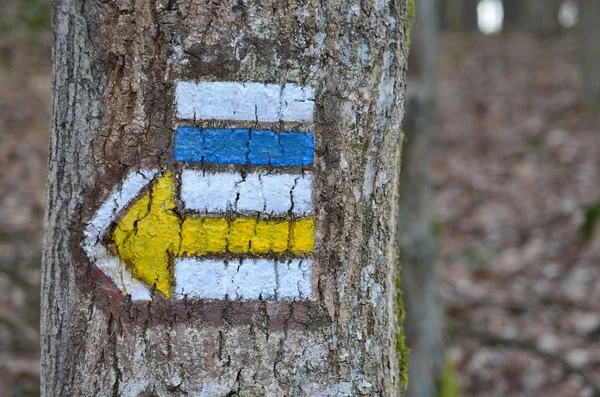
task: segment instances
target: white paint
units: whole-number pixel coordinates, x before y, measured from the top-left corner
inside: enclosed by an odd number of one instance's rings
[[[118,212],[122,209],[150,182],[157,172],[155,169],[151,171],[133,171],[127,176],[120,188],[115,190],[111,194],[98,210],[95,215],[89,223],[84,232],[85,239],[92,238],[101,239]]]
[[[301,122],[312,122],[314,111],[314,89],[309,86],[302,86],[292,83],[288,83],[283,86],[276,84],[268,84],[252,82],[201,82],[179,81],[176,88],[177,117],[181,119],[210,120],[241,120],[263,122],[296,121]]]
[[[223,299],[227,296],[233,300],[239,299],[243,301],[260,299],[290,300],[297,299],[311,299],[311,274],[312,261],[308,259],[296,259],[283,262],[266,259],[247,259],[239,261],[207,260],[192,258],[176,259],[175,266],[175,296],[180,299],[187,297],[191,299]]]
[[[183,170],[181,176],[181,198],[185,208],[203,212],[223,212],[235,209],[238,185],[242,180],[242,175],[234,173],[205,173],[195,170]]]
[[[248,173],[244,180],[240,174],[234,173],[207,173],[200,170],[183,170],[181,176],[181,198],[185,209],[197,211],[204,213],[222,213],[227,211],[244,212],[262,212],[277,215],[285,215],[290,211],[298,215],[305,215],[313,213],[312,200],[312,173],[296,174],[267,174],[263,172]]]
[[[304,173],[301,178],[296,178],[296,183],[292,191],[292,199],[294,203],[293,212],[299,214],[310,214],[313,212],[312,193],[312,173]]]
[[[306,260],[296,260],[288,262],[277,263],[278,284],[277,295],[280,299],[283,297],[297,297],[306,299],[310,297],[312,288],[311,283],[311,278],[312,274],[311,269],[312,261],[304,259]]]
[[[157,173],[157,169],[148,171],[134,171],[129,174],[119,188],[113,191],[88,224],[84,232],[84,239],[82,246],[90,259],[105,275],[112,279],[116,286],[125,293],[131,295],[132,300],[151,300],[150,290],[141,282],[134,279],[129,271],[120,260],[109,252],[102,244],[102,239],[119,212],[123,209],[140,193],[143,188],[149,184]]]
[[[123,293],[131,295],[131,299],[135,301],[141,300],[148,301],[152,299],[149,289],[141,282],[133,278],[133,276],[120,260],[109,252],[105,247],[98,243],[93,247],[93,256],[90,256],[90,259],[95,260],[96,265],[104,274],[108,276]]]
[[[237,211],[243,212],[241,211],[251,212],[253,211],[266,212],[265,198],[263,192],[260,175],[257,173],[250,173],[246,175],[245,181],[238,184],[238,191],[239,195],[235,209]]]

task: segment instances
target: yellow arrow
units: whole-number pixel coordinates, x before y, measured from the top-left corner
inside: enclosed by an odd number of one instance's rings
[[[172,293],[174,257],[216,255],[252,255],[279,254],[283,256],[303,256],[311,253],[314,247],[314,217],[306,217],[293,220],[259,220],[254,218],[244,217],[229,219],[222,217],[197,217],[184,215],[177,211],[176,205],[173,173],[168,172],[158,179],[150,191],[133,204],[117,225],[111,237],[111,248],[116,254],[130,269],[134,277],[161,292],[168,299]]]

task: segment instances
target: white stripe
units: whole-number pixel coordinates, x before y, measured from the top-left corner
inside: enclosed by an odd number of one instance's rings
[[[207,213],[222,213],[227,211],[242,212],[263,212],[276,215],[283,215],[291,211],[299,216],[313,213],[312,202],[312,174],[308,172],[301,174],[282,174],[248,173],[244,180],[240,174],[232,173],[208,173],[198,170],[183,170],[181,177],[181,199],[186,209]]]
[[[90,258],[94,258],[96,267],[100,269],[106,276],[108,276],[123,293],[131,295],[131,299],[134,301],[141,300],[148,301],[152,299],[151,297],[150,290],[141,282],[133,278],[132,274],[128,270],[119,259],[110,253],[101,244],[97,244],[92,248],[93,252],[93,256]]]
[[[131,295],[133,300],[151,300],[150,290],[139,281],[134,279],[131,274],[118,258],[114,256],[102,245],[101,241],[105,233],[120,211],[128,205],[153,178],[157,173],[156,169],[148,171],[134,171],[129,174],[119,188],[113,191],[88,224],[84,232],[84,240],[82,245],[88,256],[103,273],[112,279],[116,286],[125,293]]]
[[[305,122],[312,122],[314,110],[314,91],[312,87],[288,83],[283,86],[276,84],[268,84],[252,82],[199,82],[179,81],[176,88],[177,117],[182,119],[237,120],[264,122],[292,121]]]
[[[248,259],[241,261],[205,260],[192,258],[176,259],[175,266],[175,296],[180,299],[186,298],[191,299],[224,299],[227,295],[230,299],[243,301],[261,299],[277,300],[311,299],[311,271],[312,261],[308,259],[296,259],[285,262],[263,259]]]
[[[86,239],[85,245],[94,244],[101,239],[113,220],[114,220],[118,212],[128,205],[131,200],[150,182],[157,172],[155,169],[150,171],[132,171],[126,178],[120,187],[111,193],[111,194],[97,211],[95,215],[88,224],[84,232]]]

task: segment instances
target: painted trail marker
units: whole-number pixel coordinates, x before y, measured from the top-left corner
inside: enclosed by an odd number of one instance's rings
[[[83,249],[98,268],[113,281],[116,287],[136,301],[152,300],[154,290],[166,299],[312,300],[312,259],[315,229],[312,199],[312,168],[314,160],[314,139],[311,131],[314,109],[313,88],[290,84],[282,86],[274,84],[223,82],[179,82],[176,87],[176,113],[180,122],[174,136],[174,160],[181,166],[172,171],[154,170],[132,171],[100,207],[84,231]],[[275,122],[301,123],[307,131],[280,131],[273,128]],[[198,128],[194,122],[219,120],[224,125],[217,128]],[[253,122],[258,128],[238,128],[234,122]]]

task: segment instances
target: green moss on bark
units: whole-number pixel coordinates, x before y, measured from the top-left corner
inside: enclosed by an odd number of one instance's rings
[[[414,0],[408,0],[407,17],[407,22],[406,41],[407,57],[409,56],[410,50],[410,31],[414,23],[416,15],[415,5]]]
[[[460,388],[457,381],[457,375],[456,370],[453,364],[450,360],[446,360],[446,361],[442,375],[439,392],[439,397],[460,397],[461,395]]]
[[[405,393],[408,386],[408,356],[411,350],[407,347],[404,329],[404,323],[406,314],[405,311],[402,296],[400,270],[401,265],[399,260],[398,262],[398,271],[396,279],[397,300],[398,322],[399,328],[396,347],[399,354],[399,364],[400,376],[402,384],[403,393]]]
[[[400,376],[402,387],[403,396],[407,389],[409,380],[408,377],[408,358],[410,350],[406,344],[404,325],[406,314],[403,299],[403,294],[401,286],[401,269],[402,265],[400,259],[400,250],[398,246],[396,254],[398,259],[397,264],[396,284],[397,298],[396,303],[398,319],[398,333],[396,347],[399,357],[399,364]],[[405,134],[403,130],[400,131],[401,142],[405,142]],[[414,0],[409,0],[409,8],[412,3],[414,9]],[[401,163],[399,168],[401,169]]]

